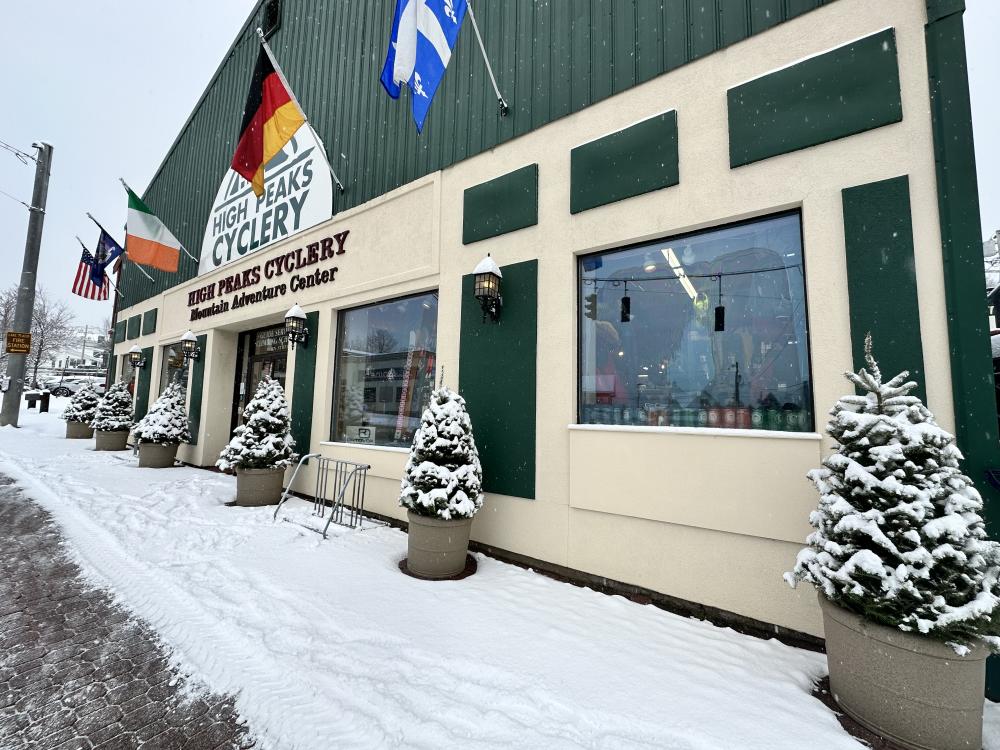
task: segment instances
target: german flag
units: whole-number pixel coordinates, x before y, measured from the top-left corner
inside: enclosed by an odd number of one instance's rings
[[[284,146],[302,124],[306,121],[292,94],[283,81],[262,44],[255,66],[245,106],[238,145],[231,164],[233,169],[251,183],[255,195],[259,198],[264,192],[264,167]]]

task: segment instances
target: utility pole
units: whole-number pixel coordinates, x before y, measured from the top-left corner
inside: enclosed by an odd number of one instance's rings
[[[83,336],[83,340],[81,356],[81,366],[86,368],[87,364],[86,354],[87,342],[87,337],[89,330],[89,324],[86,324]]]
[[[53,147],[45,142],[34,145],[37,150],[36,168],[21,277],[13,323],[11,331],[30,334],[36,289],[38,259],[41,243]],[[3,395],[3,403],[0,412],[0,426],[17,424],[28,355],[9,353],[7,374],[10,379],[9,389]]]

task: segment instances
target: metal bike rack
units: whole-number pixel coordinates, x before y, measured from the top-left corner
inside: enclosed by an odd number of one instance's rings
[[[364,529],[364,504],[367,475],[370,465],[344,460],[325,457],[318,453],[313,453],[302,456],[275,510],[273,518],[277,520],[279,511],[291,494],[291,488],[299,471],[308,459],[317,459],[317,470],[312,515],[321,518],[325,518],[328,505],[330,513],[321,535],[325,540],[331,522],[350,528]]]

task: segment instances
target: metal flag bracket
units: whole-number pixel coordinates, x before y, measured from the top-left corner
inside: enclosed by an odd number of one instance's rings
[[[481,34],[474,13],[471,0],[467,2],[467,10],[487,69],[499,106],[500,117],[505,117],[509,112],[509,106],[499,89],[493,70],[487,55]]]

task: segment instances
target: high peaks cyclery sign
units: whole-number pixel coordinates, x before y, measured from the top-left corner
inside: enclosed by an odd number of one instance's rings
[[[278,241],[328,220],[332,215],[333,183],[324,151],[309,128],[303,127],[265,167],[265,192],[259,199],[255,196],[249,182],[232,170],[228,171],[221,184],[210,213],[201,250],[199,274],[207,273]]]

